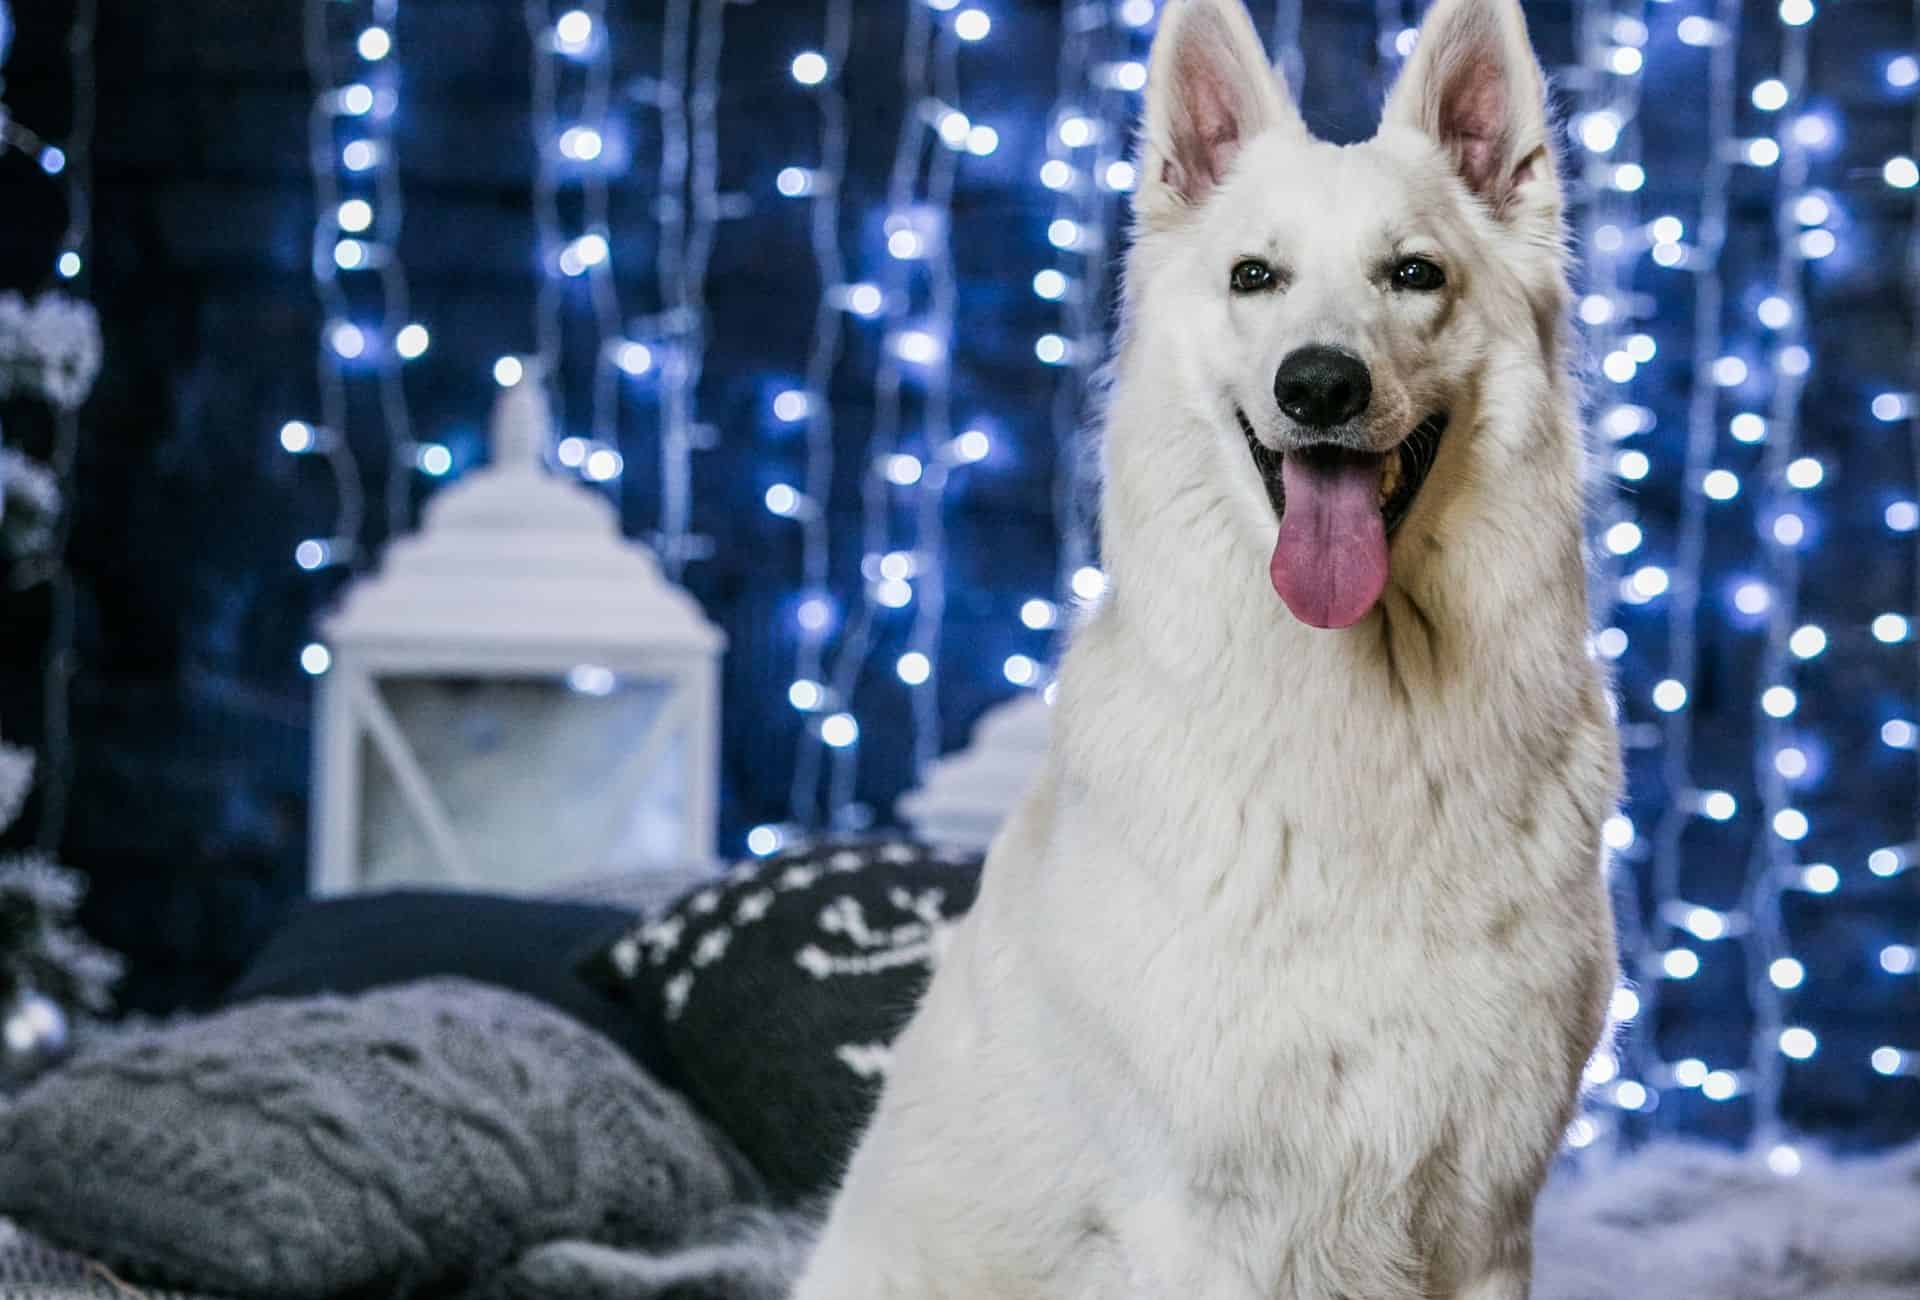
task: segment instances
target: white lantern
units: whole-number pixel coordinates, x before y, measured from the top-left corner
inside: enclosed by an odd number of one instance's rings
[[[545,394],[530,368],[528,379],[500,395],[493,414],[491,463],[432,500],[420,531],[390,544],[378,573],[357,581],[321,627],[331,658],[320,683],[311,843],[313,889],[317,895],[405,884],[521,891],[599,873],[708,862],[715,852],[719,659],[725,640],[686,593],[668,582],[648,548],[621,538],[615,509],[601,494],[549,474],[541,463],[551,428]]]

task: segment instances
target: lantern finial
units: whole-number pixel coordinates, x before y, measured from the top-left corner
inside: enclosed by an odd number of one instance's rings
[[[541,466],[551,438],[551,419],[541,366],[531,359],[526,362],[522,377],[518,382],[502,390],[496,400],[492,414],[490,436],[493,465],[500,470]]]

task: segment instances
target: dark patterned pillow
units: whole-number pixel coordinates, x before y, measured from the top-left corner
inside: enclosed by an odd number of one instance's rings
[[[830,840],[737,866],[717,883],[693,892],[658,917],[635,925],[587,963],[588,979],[622,986],[665,1047],[676,1083],[727,1132],[783,1198],[800,1199],[826,1188],[838,1176],[878,1096],[893,1039],[908,1019],[951,932],[978,892],[980,858],[965,852],[945,853],[907,840]]]

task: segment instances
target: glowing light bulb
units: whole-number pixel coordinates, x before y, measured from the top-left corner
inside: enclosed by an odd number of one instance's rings
[[[1811,1058],[1817,1050],[1818,1044],[1817,1036],[1803,1027],[1794,1026],[1782,1030],[1778,1039],[1779,1050],[1792,1059],[1803,1060]]]
[[[1777,1144],[1769,1149],[1766,1158],[1769,1169],[1779,1177],[1792,1177],[1798,1174],[1802,1167],[1802,1158],[1795,1147],[1785,1144]]]
[[[409,360],[416,359],[427,352],[431,344],[431,334],[425,326],[418,323],[410,323],[402,328],[396,335],[394,344],[396,353],[403,358]]]
[[[1895,532],[1911,532],[1920,527],[1920,504],[1910,500],[1899,500],[1889,504],[1884,511],[1883,519],[1888,529]]]
[[[1601,110],[1583,115],[1578,124],[1578,134],[1583,146],[1591,152],[1602,153],[1610,151],[1617,144],[1621,125],[1618,115],[1609,110]]]
[[[1058,191],[1065,189],[1072,183],[1074,172],[1070,164],[1061,159],[1053,159],[1042,165],[1040,172],[1040,179],[1043,186],[1050,190]]]
[[[1736,609],[1743,614],[1756,615],[1763,613],[1771,606],[1771,592],[1764,584],[1752,581],[1740,583],[1735,589],[1733,600]]]
[[[1920,61],[1909,55],[1901,55],[1889,60],[1884,75],[1888,85],[1896,89],[1903,89],[1911,87],[1920,81]]]
[[[931,678],[931,663],[926,655],[917,651],[910,651],[900,656],[896,663],[896,674],[902,682],[910,686],[922,685]]]
[[[1137,183],[1137,171],[1133,163],[1125,160],[1114,160],[1108,164],[1102,176],[1103,182],[1108,189],[1118,192],[1131,192]]]
[[[439,443],[423,443],[416,449],[416,462],[421,471],[431,477],[443,477],[453,469],[453,458],[450,449]]]
[[[1797,747],[1787,746],[1776,751],[1773,762],[1776,771],[1783,777],[1789,780],[1797,780],[1805,775],[1808,770],[1809,761],[1805,752]]]
[[[300,653],[299,662],[303,670],[310,676],[319,676],[325,674],[331,666],[332,657],[327,647],[317,642],[306,644]]]
[[[1770,167],[1778,161],[1780,154],[1778,143],[1770,137],[1760,137],[1747,141],[1745,148],[1745,158],[1748,163],[1757,167]]]
[[[1912,721],[1897,718],[1890,719],[1883,723],[1879,733],[1882,743],[1890,748],[1903,749],[1913,749],[1920,745],[1920,730]]]
[[[809,194],[813,187],[813,177],[811,172],[806,169],[795,166],[786,166],[777,173],[775,182],[777,191],[784,197],[799,197]]]
[[[373,211],[370,203],[363,199],[356,198],[344,201],[338,207],[336,214],[337,223],[343,231],[356,234],[366,231],[372,223]]]
[[[1776,812],[1772,824],[1774,833],[1782,839],[1792,842],[1797,842],[1805,838],[1809,830],[1808,819],[1799,809],[1785,808]],[[1827,892],[1822,889],[1814,892]],[[1819,878],[1825,880],[1823,873]]]
[[[1727,931],[1726,920],[1722,914],[1710,908],[1696,906],[1689,909],[1685,918],[1685,927],[1699,939],[1711,942],[1724,937]]]
[[[788,694],[790,704],[797,710],[809,712],[819,708],[825,697],[825,692],[820,683],[807,679],[799,679],[790,684]]]
[[[809,86],[816,85],[825,80],[829,71],[829,65],[824,55],[817,51],[809,50],[800,53],[793,58],[790,65],[790,74],[797,83]]]
[[[1829,641],[1823,629],[1816,625],[1806,624],[1796,629],[1789,638],[1789,649],[1800,659],[1811,659],[1823,652]]]
[[[1008,656],[1003,665],[1003,674],[1008,682],[1017,686],[1029,686],[1038,678],[1038,665],[1030,657],[1020,654]]]
[[[767,489],[762,500],[770,513],[783,517],[791,517],[799,511],[802,496],[792,486],[784,483],[776,483]]]
[[[1799,545],[1805,538],[1805,521],[1799,516],[1792,513],[1782,513],[1773,520],[1772,533],[1775,541],[1784,546],[1793,547]]]
[[[1067,289],[1067,279],[1063,273],[1054,269],[1045,269],[1035,274],[1032,284],[1035,295],[1049,301],[1061,299],[1065,294]]]
[[[1714,469],[1704,475],[1702,481],[1702,492],[1712,500],[1723,502],[1730,500],[1737,496],[1740,489],[1740,481],[1737,475],[1725,469]]]
[[[953,443],[953,450],[956,459],[963,463],[977,463],[985,459],[991,451],[991,440],[988,434],[981,430],[974,429],[963,432]]]
[[[511,356],[505,356],[498,359],[493,366],[492,373],[497,385],[504,388],[513,387],[520,383],[524,375],[524,366],[518,358]]]
[[[1913,188],[1920,183],[1920,166],[1910,157],[1900,155],[1889,159],[1884,165],[1882,171],[1883,178],[1889,186],[1901,189]]]
[[[1780,719],[1791,716],[1797,708],[1797,694],[1790,688],[1783,685],[1775,685],[1762,692],[1761,703],[1763,711],[1773,718]]]
[[[604,151],[604,139],[597,129],[582,125],[575,125],[567,128],[559,137],[558,146],[562,155],[576,161],[589,162],[599,159]]]
[[[1056,365],[1064,363],[1067,358],[1068,352],[1066,341],[1057,334],[1050,333],[1041,335],[1035,342],[1035,355],[1042,363]]]
[[[1062,118],[1055,130],[1061,143],[1069,148],[1079,148],[1090,144],[1095,136],[1094,124],[1086,117],[1076,114],[1072,114]]]
[[[1609,1017],[1615,1023],[1626,1023],[1636,1018],[1641,1008],[1640,1000],[1632,989],[1618,986],[1610,998]]]
[[[1682,43],[1696,47],[1704,47],[1714,45],[1720,37],[1720,28],[1710,20],[1696,15],[1690,15],[1681,19],[1676,28],[1676,35]]]
[[[1888,612],[1876,616],[1871,625],[1871,630],[1874,637],[1883,643],[1893,644],[1905,641],[1910,634],[1910,625],[1908,619],[1896,613]]]
[[[820,725],[820,734],[823,741],[832,748],[848,748],[858,740],[860,732],[857,722],[849,713],[837,713],[824,718]]]
[[[992,24],[990,17],[985,11],[972,7],[957,14],[954,20],[954,34],[963,41],[974,42],[982,40],[990,33]]]
[[[1676,948],[1667,951],[1662,958],[1662,970],[1668,978],[1679,980],[1690,979],[1698,973],[1700,966],[1699,958],[1692,950],[1684,948]]]
[[[1106,575],[1100,569],[1090,566],[1085,566],[1075,571],[1070,583],[1073,593],[1082,600],[1091,601],[1099,599],[1107,589]]]
[[[1741,412],[1732,417],[1729,424],[1729,432],[1737,441],[1750,444],[1763,440],[1766,432],[1766,423],[1762,416],[1751,412]]]
[[[762,824],[750,829],[745,840],[749,852],[758,857],[767,857],[778,851],[784,842],[784,838],[777,827]]]
[[[1733,1073],[1722,1070],[1716,1070],[1709,1073],[1701,1082],[1701,1090],[1704,1096],[1713,1101],[1724,1101],[1730,1099],[1738,1094],[1738,1079]]]
[[[1789,99],[1788,89],[1783,82],[1775,78],[1769,78],[1756,84],[1751,91],[1751,100],[1755,107],[1762,111],[1771,112],[1776,111],[1785,106]]]
[[[1714,821],[1723,822],[1730,820],[1736,813],[1738,808],[1737,800],[1729,792],[1716,790],[1704,792],[1700,800],[1700,809],[1704,816]]]
[[[993,127],[981,124],[975,124],[970,129],[964,142],[967,152],[977,157],[991,156],[998,149],[1000,141],[999,134]]]
[[[361,58],[369,62],[377,62],[386,58],[392,51],[392,40],[390,35],[383,27],[371,26],[361,32],[356,41],[356,49]]]
[[[574,56],[583,53],[589,48],[593,38],[594,26],[592,18],[587,12],[576,9],[562,14],[555,24],[554,34],[556,47],[563,53]]]
[[[1920,954],[1913,946],[1901,944],[1892,944],[1882,948],[1879,954],[1879,964],[1886,973],[1896,975],[1913,973],[1920,962]]]
[[[1712,365],[1712,376],[1716,384],[1723,387],[1733,387],[1745,382],[1749,374],[1748,365],[1741,357],[1728,355],[1717,359]]]
[[[1891,1076],[1900,1072],[1904,1062],[1903,1053],[1890,1046],[1881,1046],[1872,1053],[1870,1058],[1872,1066],[1876,1072],[1884,1076]]]
[[[364,333],[358,326],[348,322],[336,322],[329,331],[329,342],[336,354],[345,359],[357,359],[365,353],[367,346],[367,340]]]
[[[1652,697],[1655,706],[1664,712],[1675,712],[1684,707],[1687,699],[1687,692],[1685,686],[1677,680],[1669,678],[1658,683],[1653,690]]]
[[[1615,166],[1610,175],[1610,182],[1613,188],[1624,193],[1633,193],[1642,189],[1646,181],[1646,172],[1639,163],[1623,163]]]
[[[923,474],[923,466],[918,457],[905,453],[892,453],[887,459],[885,470],[888,480],[896,486],[911,486],[919,482]]]
[[[1763,299],[1756,309],[1756,316],[1765,327],[1776,330],[1784,328],[1791,323],[1793,316],[1791,304],[1785,299],[1775,295]]]
[[[288,453],[303,454],[312,451],[317,444],[317,436],[312,426],[302,421],[289,421],[283,425],[279,435],[281,444]]]
[[[1801,26],[1811,21],[1816,11],[1812,0],[1781,0],[1778,11],[1781,21],[1790,26]]]
[[[1620,453],[1615,460],[1615,470],[1620,478],[1630,481],[1637,481],[1645,478],[1650,470],[1650,461],[1646,454],[1637,450],[1628,450]]]
[[[1025,602],[1021,609],[1021,618],[1024,625],[1033,630],[1045,630],[1053,628],[1057,622],[1058,613],[1057,608],[1051,601],[1035,598]]]
[[[1804,982],[1805,972],[1802,963],[1792,957],[1780,957],[1770,963],[1768,970],[1769,978],[1775,987],[1785,990],[1791,990],[1799,987]]]
[[[1709,1074],[1706,1064],[1697,1058],[1685,1058],[1674,1063],[1673,1074],[1676,1083],[1689,1088],[1702,1086]]]
[[[1631,847],[1635,840],[1635,830],[1631,819],[1622,814],[1617,813],[1607,818],[1603,826],[1603,840],[1608,847],[1618,851]]]
[[[1642,530],[1635,524],[1629,521],[1622,521],[1610,526],[1605,535],[1605,542],[1609,551],[1617,555],[1630,554],[1641,545],[1643,538]]]
[[[619,452],[609,448],[600,448],[589,453],[583,467],[585,476],[592,482],[608,482],[620,476],[624,468],[624,460]]]

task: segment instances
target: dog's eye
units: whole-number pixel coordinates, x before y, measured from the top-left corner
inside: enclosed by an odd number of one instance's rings
[[[1440,289],[1445,283],[1445,276],[1440,267],[1430,260],[1420,257],[1409,257],[1399,262],[1393,269],[1392,280],[1394,288],[1419,292],[1429,292]]]
[[[1243,259],[1234,266],[1230,278],[1231,287],[1235,293],[1252,293],[1265,290],[1274,284],[1274,273],[1271,267],[1256,259]]]

